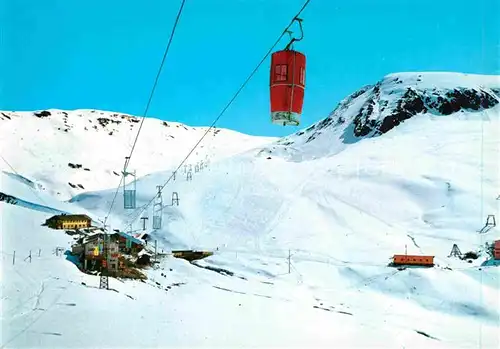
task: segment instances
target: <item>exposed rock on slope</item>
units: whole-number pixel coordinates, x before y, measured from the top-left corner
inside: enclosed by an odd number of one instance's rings
[[[356,142],[363,138],[377,136],[388,132],[407,120],[419,115],[439,116],[448,115],[459,112],[478,112],[496,107],[500,101],[500,76],[488,76],[453,73],[399,73],[388,75],[374,85],[368,85],[355,92],[340,102],[335,109],[327,118],[313,125],[290,136],[281,139],[270,147],[266,147],[263,152],[267,154],[283,152],[294,160],[303,160],[308,158],[307,153],[313,153],[323,155],[330,155],[342,150],[348,144]]]
[[[68,199],[83,192],[116,187],[123,167],[125,156],[129,155],[137,133],[141,119],[130,115],[94,110],[81,110],[67,111],[51,109],[35,112],[0,112],[0,147],[3,156],[16,170],[30,178],[36,179],[44,188],[49,188],[49,194],[56,195],[60,199]],[[129,168],[136,171],[138,178],[148,173],[175,168],[206,131],[207,127],[190,127],[177,122],[167,122],[153,118],[147,118],[144,122]],[[208,160],[214,161],[277,140],[273,138],[249,136],[230,130],[213,128],[189,159],[190,163],[194,167],[197,162]],[[9,167],[0,160],[0,169]]]

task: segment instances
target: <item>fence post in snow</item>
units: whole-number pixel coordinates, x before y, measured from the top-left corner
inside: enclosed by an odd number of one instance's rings
[[[41,255],[41,249],[39,249],[38,253],[38,257],[42,256]]]
[[[57,247],[56,246],[55,251],[56,256],[59,256],[59,252],[61,252],[61,254],[64,250],[63,248]]]
[[[15,252],[14,250],[13,257],[13,266],[15,263]]]
[[[290,271],[291,266],[290,261],[291,257],[291,253],[289,248],[288,259],[288,274],[290,274],[291,270]]]
[[[156,263],[157,259],[157,240],[155,240],[155,253],[154,260]]]

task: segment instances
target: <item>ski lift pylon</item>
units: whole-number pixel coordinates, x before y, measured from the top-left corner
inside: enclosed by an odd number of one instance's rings
[[[162,199],[161,186],[157,186],[158,192],[153,205],[153,228],[154,230],[161,229],[162,223],[163,204]]]
[[[126,157],[124,168],[122,172],[123,180],[123,185],[124,205],[124,209],[136,209],[136,171],[130,172],[127,171],[128,162],[130,158]],[[127,181],[127,176],[132,176],[133,178],[132,185],[127,187],[126,179]]]
[[[496,227],[496,222],[495,215],[493,215],[489,214],[486,219],[486,222],[482,229],[477,232],[481,233],[485,233],[489,232],[492,228]]]
[[[177,192],[173,192],[172,195],[172,205],[173,207],[175,203],[176,206],[179,206],[179,197]]]
[[[462,257],[462,253],[459,248],[457,244],[453,244],[452,249],[448,257],[458,257],[458,258]]]

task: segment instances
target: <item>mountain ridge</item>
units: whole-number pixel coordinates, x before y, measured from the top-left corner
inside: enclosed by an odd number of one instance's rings
[[[388,133],[395,128],[413,118],[426,115],[436,117],[466,112],[478,113],[488,109],[496,108],[500,102],[500,75],[486,75],[445,72],[424,72],[420,73],[390,73],[376,83],[364,86],[342,99],[327,117],[291,135],[282,138],[262,150],[266,154],[280,154],[294,161],[300,161],[313,158],[308,153],[320,153],[324,156],[331,156],[343,150],[348,145],[364,139],[380,136]],[[316,138],[322,139],[315,145]]]
[[[4,345],[40,347],[89,347],[89,338],[81,333],[93,333],[92,342],[107,346],[256,346],[302,346],[378,346],[386,348],[477,348],[479,326],[482,345],[498,348],[500,269],[489,263],[484,244],[500,238],[497,226],[479,235],[487,214],[498,214],[498,153],[500,138],[499,108],[468,109],[441,116],[422,111],[381,135],[355,136],[355,119],[363,109],[362,118],[379,122],[398,108],[409,82],[400,84],[389,78],[387,96],[382,83],[380,99],[374,98],[374,84],[348,97],[325,119],[283,139],[249,138],[223,130],[207,138],[190,160],[192,177],[182,170],[162,191],[161,211],[150,204],[158,195],[157,185],[162,185],[203,132],[146,120],[130,169],[138,168],[137,210],[124,209],[123,195],[114,196],[123,157],[128,154],[138,123],[112,116],[110,122],[89,121],[85,114],[30,115],[32,122],[23,123],[21,117],[0,121],[1,152],[11,163],[16,176],[0,171],[1,213],[3,278],[9,281],[2,284]],[[148,278],[145,282],[109,279],[111,292],[99,290],[99,276],[81,272],[69,252],[75,238],[61,230],[54,230],[42,225],[56,211],[86,213],[98,222],[109,215],[108,228],[132,233],[145,230],[161,254],[155,266],[142,269]],[[393,255],[405,253],[435,257],[433,268],[393,268],[388,265]],[[178,249],[213,251],[213,255],[195,264],[170,256],[167,252]],[[440,85],[448,90],[473,84],[449,75]],[[463,253],[475,252],[477,259],[449,257],[455,243]],[[420,81],[431,92],[437,76]],[[210,162],[196,173],[196,166],[210,154]],[[72,200],[61,202],[62,196],[47,192],[61,190]],[[151,228],[156,213],[161,219],[161,228]],[[380,113],[385,96],[392,98]],[[68,177],[74,185],[83,184],[84,189],[70,187]],[[234,324],[234,331],[227,331],[227,322]]]
[[[24,112],[14,112],[0,111],[0,143],[2,147],[2,154],[13,167],[21,172],[25,177],[36,178],[42,187],[65,201],[85,191],[104,189],[118,185],[125,158],[129,155],[141,122],[140,118],[132,115],[88,109],[78,109],[71,111],[56,109],[49,109],[40,111]],[[206,131],[208,127],[192,127],[181,123],[162,120],[148,117],[145,120],[129,166],[130,171],[136,170],[137,178],[153,172],[173,167],[183,159]],[[224,128],[212,128],[206,136],[204,141],[190,157],[188,164],[193,168],[202,161],[214,161],[266,143],[277,138],[252,136]],[[44,159],[46,163],[38,160],[38,167],[34,168],[25,165],[37,159]],[[236,140],[234,147],[226,146]],[[53,192],[49,189],[58,187]]]

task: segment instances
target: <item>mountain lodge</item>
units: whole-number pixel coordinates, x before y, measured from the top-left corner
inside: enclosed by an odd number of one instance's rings
[[[70,229],[87,228],[91,227],[92,219],[88,216],[84,214],[63,214],[59,215],[56,215],[46,220],[45,224],[49,227],[53,229]]]
[[[73,252],[80,252],[81,259],[83,259],[84,268],[85,270],[94,269],[100,265],[104,267],[106,263],[105,256],[105,251],[103,247],[104,243],[104,238],[103,234],[96,234],[87,238],[82,245],[73,246]],[[109,264],[108,269],[111,271],[117,271],[118,269],[119,247],[118,242],[110,239],[108,246],[109,252]]]
[[[98,230],[77,240],[76,244],[72,246],[72,254],[77,256],[84,270],[97,270],[105,266],[106,262],[105,258],[104,241],[104,231],[97,229]],[[109,240],[109,270],[116,273],[122,267],[122,263],[120,262],[121,254],[131,255],[135,255],[142,251],[144,246],[144,241],[131,235],[118,231],[108,234]]]

